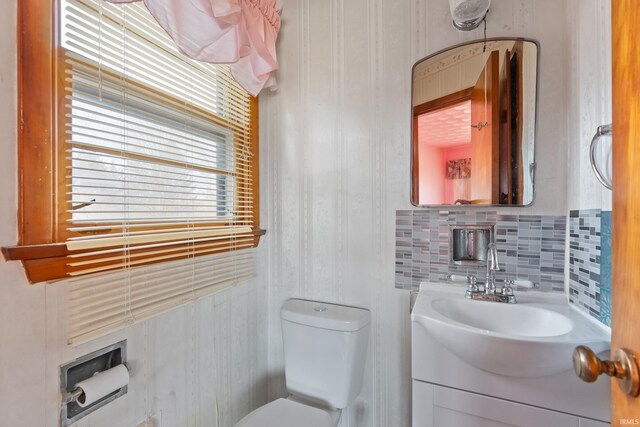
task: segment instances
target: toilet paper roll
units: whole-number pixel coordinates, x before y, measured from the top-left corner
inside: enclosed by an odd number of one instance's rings
[[[78,406],[83,407],[88,406],[128,384],[130,379],[127,367],[123,363],[105,371],[97,373],[93,376],[76,384],[74,388],[80,388],[83,392],[77,400]]]

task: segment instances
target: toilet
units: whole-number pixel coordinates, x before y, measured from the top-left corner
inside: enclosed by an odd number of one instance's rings
[[[255,410],[242,419],[235,427],[335,427],[339,422],[341,411],[354,401],[360,392],[362,387],[370,326],[370,312],[366,309],[299,299],[290,299],[281,307],[281,317],[283,337],[286,386],[290,396],[273,401]]]

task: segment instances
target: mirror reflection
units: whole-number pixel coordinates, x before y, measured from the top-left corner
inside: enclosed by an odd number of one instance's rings
[[[533,175],[535,167],[534,152],[536,108],[538,46],[535,42],[521,39],[493,39],[486,41],[473,42],[443,51],[417,62],[413,69],[412,96],[412,199],[413,205],[528,205],[532,203],[534,191]]]

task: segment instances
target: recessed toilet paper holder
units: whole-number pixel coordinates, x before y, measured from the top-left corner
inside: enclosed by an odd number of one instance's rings
[[[78,399],[84,397],[84,390],[76,386],[79,382],[87,380],[98,374],[123,365],[127,368],[126,374],[128,379],[128,367],[126,363],[126,339],[81,357],[60,367],[60,390],[61,394],[60,427],[66,427],[116,399],[127,393],[127,385],[122,386],[93,403],[82,406]]]
[[[69,393],[66,393],[63,395],[62,404],[65,405],[74,401],[77,401],[81,396],[84,392],[81,388],[78,387]]]
[[[87,403],[87,393],[85,389],[77,383],[75,387],[71,392],[63,394],[62,404],[68,404],[72,402],[76,402],[82,407],[86,406],[91,404],[92,402]],[[125,382],[128,383],[128,376],[129,368],[126,363],[122,363],[114,368],[110,368],[106,371],[98,372],[95,373],[95,377],[99,374],[114,370],[119,369],[126,372],[126,377]],[[118,385],[116,390],[110,392],[106,392],[108,395],[127,386],[125,385]],[[97,397],[99,398],[95,400],[100,400],[102,397]]]

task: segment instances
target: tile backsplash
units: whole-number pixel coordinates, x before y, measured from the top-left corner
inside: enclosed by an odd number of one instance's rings
[[[569,296],[570,302],[608,326],[611,326],[611,212],[593,209],[571,211],[569,222]]]
[[[495,225],[495,237],[501,270],[495,275],[499,280],[508,279],[528,279],[545,291],[563,291],[566,231],[566,216],[512,215],[500,214],[494,211],[456,210],[444,211],[430,210],[401,210],[396,212],[396,287],[404,289],[417,289],[421,281],[437,280],[451,273],[467,275],[472,274],[484,281],[485,268],[481,266],[463,266],[449,265],[449,227],[455,225]]]

